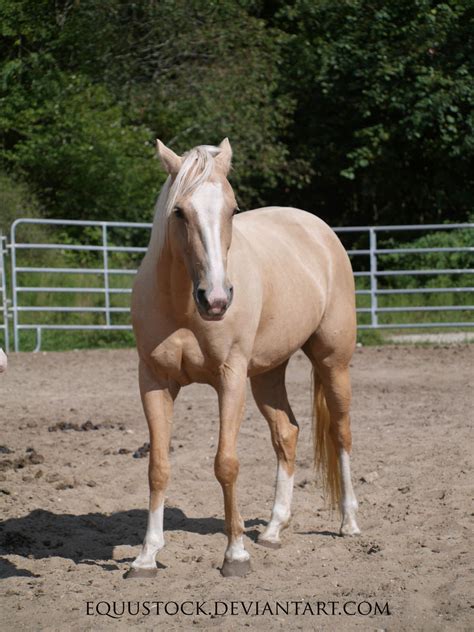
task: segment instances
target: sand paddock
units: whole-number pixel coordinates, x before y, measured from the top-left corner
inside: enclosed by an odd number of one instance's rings
[[[218,429],[216,396],[211,388],[195,385],[183,389],[177,402],[172,445],[172,475],[165,512],[166,548],[158,555],[159,571],[155,580],[122,579],[145,534],[147,497],[147,459],[132,456],[148,439],[136,382],[136,353],[132,350],[91,351],[10,355],[8,372],[0,376],[0,499],[3,522],[0,532],[2,629],[41,630],[154,629],[161,624],[167,629],[268,630],[470,630],[473,626],[469,563],[472,552],[472,441],[474,346],[358,348],[353,361],[353,472],[362,536],[346,539],[338,537],[338,516],[326,510],[312,468],[309,364],[301,354],[292,359],[288,375],[290,401],[301,426],[292,523],[283,536],[284,546],[275,552],[254,543],[270,514],[275,464],[269,433],[250,396],[239,442],[241,466],[238,486],[241,511],[247,526],[246,545],[251,554],[253,571],[247,578],[222,579],[219,572],[225,548],[222,495],[212,470]],[[99,601],[115,602],[118,613],[125,602],[125,613],[116,620],[96,611]],[[171,602],[206,602],[207,615],[191,605],[175,615]],[[288,615],[276,607],[276,602],[290,603]],[[376,611],[388,604],[390,615]],[[134,614],[135,601],[140,601],[140,614]],[[232,616],[230,602],[245,602],[236,606]],[[142,602],[151,602],[149,615]]]

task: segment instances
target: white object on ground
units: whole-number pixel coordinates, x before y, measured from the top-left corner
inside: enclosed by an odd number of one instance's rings
[[[2,348],[0,348],[0,373],[6,371],[8,363],[7,357]]]

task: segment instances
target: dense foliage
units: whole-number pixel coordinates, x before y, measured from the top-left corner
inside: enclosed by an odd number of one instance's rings
[[[474,5],[470,2],[435,2],[428,0],[400,0],[396,2],[358,0],[332,1],[297,0],[283,5],[275,18],[292,36],[287,45],[285,83],[287,90],[297,101],[292,132],[293,152],[303,156],[312,166],[314,176],[302,199],[306,201],[311,193],[326,216],[333,214],[328,204],[337,209],[343,223],[403,223],[463,219],[472,208],[474,189],[474,85],[472,72],[474,64]]]
[[[243,208],[266,203],[293,204],[318,213],[334,225],[466,220],[472,210],[474,198],[474,22],[474,5],[469,1],[402,0],[391,3],[380,0],[296,0],[292,1],[234,0],[0,0],[0,167],[4,173],[0,181],[9,192],[19,186],[21,194],[0,195],[0,223],[12,215],[11,200],[25,199],[25,185],[32,204],[48,216],[96,219],[150,220],[153,203],[164,177],[154,157],[153,139],[158,136],[178,152],[198,144],[216,143],[229,135],[235,151],[234,185]]]

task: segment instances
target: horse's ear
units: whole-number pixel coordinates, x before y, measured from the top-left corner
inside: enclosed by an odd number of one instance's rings
[[[228,138],[225,138],[219,145],[220,150],[219,154],[215,158],[216,163],[222,168],[225,174],[229,172],[231,164],[232,156],[232,149]]]
[[[156,144],[158,154],[161,162],[164,168],[168,174],[173,176],[177,174],[181,166],[182,162],[182,158],[175,153],[170,149],[163,144],[158,138]]]

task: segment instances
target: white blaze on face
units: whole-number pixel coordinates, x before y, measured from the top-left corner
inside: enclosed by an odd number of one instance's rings
[[[226,293],[224,288],[225,280],[225,272],[221,244],[221,216],[224,203],[224,197],[221,183],[208,182],[201,185],[192,195],[191,201],[196,211],[199,225],[203,238],[203,242],[207,257],[208,268],[206,272],[209,286],[209,293],[208,300],[212,303],[213,298],[226,298]]]

